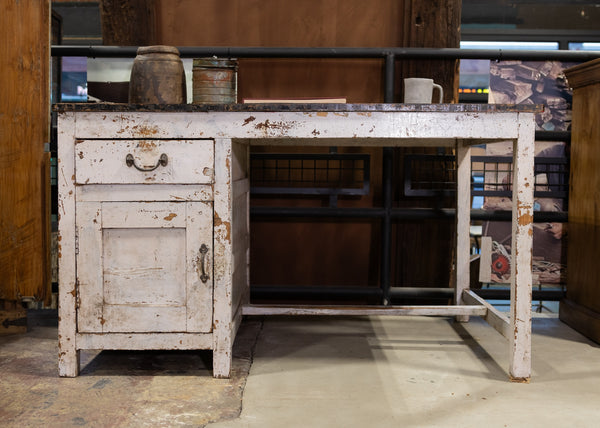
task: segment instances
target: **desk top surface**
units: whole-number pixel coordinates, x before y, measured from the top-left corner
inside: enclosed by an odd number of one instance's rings
[[[241,104],[187,104],[175,105],[171,104],[155,105],[108,103],[58,103],[53,106],[53,110],[59,112],[167,112],[171,113],[200,112],[329,112],[427,112],[450,113],[507,113],[511,112],[524,113],[537,113],[543,111],[543,105],[482,104],[407,104],[385,103],[361,104],[338,104],[324,103],[318,104],[284,103],[273,104],[269,103]]]

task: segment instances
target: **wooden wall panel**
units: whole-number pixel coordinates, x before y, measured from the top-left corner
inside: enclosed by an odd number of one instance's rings
[[[600,174],[598,167],[600,160],[600,60],[595,60],[565,70],[569,83],[573,88],[573,109],[569,200],[569,208],[567,272],[567,288],[566,299],[560,303],[560,319],[600,344],[600,266],[598,262],[600,255]]]
[[[158,43],[179,46],[339,47],[459,47],[460,0],[171,0],[156,0]],[[378,220],[357,221],[256,219],[252,224],[252,284],[327,285],[377,285],[379,280],[380,246],[380,229]],[[383,102],[384,76],[382,59],[239,59],[239,101],[248,98],[345,97],[350,103]],[[439,285],[449,283],[450,250],[453,222],[434,228],[422,223],[398,224],[394,256],[394,285]],[[458,91],[457,66],[455,61],[401,61],[397,62],[395,101],[402,101],[402,77],[431,77],[444,85],[447,101],[456,100]],[[381,150],[371,150],[372,194],[361,198],[340,198],[339,206],[381,206]],[[323,199],[297,198],[277,199],[253,198],[252,205],[295,206],[322,206],[328,203]],[[399,204],[427,206],[433,201],[406,201],[398,192]],[[436,269],[431,269],[425,260],[433,252]],[[414,230],[421,232],[421,241],[413,239]],[[397,167],[402,165],[402,151],[397,158]]]
[[[231,0],[227,1],[209,0],[180,0],[172,1],[158,0],[158,36],[161,43],[179,46],[341,47],[365,47],[400,46],[402,35],[399,31],[399,23],[402,19],[402,3],[395,0],[306,0],[293,2],[278,0]],[[377,59],[363,60],[347,60],[313,59],[309,60],[263,59],[241,59],[239,75],[239,99],[249,98],[314,97],[346,97],[349,102],[383,102],[383,80],[382,61]]]
[[[404,1],[404,21],[405,25],[401,45],[413,47],[439,48],[460,47],[460,36],[461,2],[456,0],[443,1],[439,0]],[[400,78],[413,77],[422,77],[431,78],[443,86],[445,102],[456,102],[458,98],[458,60],[420,60],[418,61],[402,61],[399,68]],[[397,90],[401,91],[401,85],[397,85]]]
[[[396,229],[392,270],[392,277],[395,284],[400,286],[443,287],[450,284],[455,230],[454,220],[430,220],[399,224]],[[404,1],[403,17],[402,46],[432,48],[460,47],[461,1],[452,0],[448,1],[432,0]],[[417,61],[400,61],[397,67],[395,98],[401,101],[403,96],[402,78],[419,77],[430,78],[444,87],[444,102],[454,102],[458,101],[459,62],[455,60],[421,60]],[[437,198],[423,198],[397,196],[399,206],[442,207],[454,206],[454,200],[441,201]],[[396,182],[400,182],[404,174],[404,155],[413,153],[434,154],[438,152],[435,148],[395,150],[395,162]]]
[[[46,300],[50,298],[48,274],[49,240],[47,191],[49,184],[48,154],[44,152],[44,144],[49,142],[50,103],[49,98],[50,87],[49,80],[50,0],[33,0],[27,1],[9,0],[3,2],[0,17],[0,52],[2,56],[0,91],[2,98],[0,105],[0,300],[18,300],[23,296]]]
[[[100,0],[100,5],[103,45],[126,46],[151,45],[156,44],[156,26],[155,7],[154,0]]]

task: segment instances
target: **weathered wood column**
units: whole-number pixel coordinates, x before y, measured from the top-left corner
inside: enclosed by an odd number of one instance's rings
[[[50,61],[50,0],[35,0],[24,2],[11,0],[2,3],[2,11],[0,15],[0,54],[2,58],[2,78],[0,82],[0,92],[2,99],[0,106],[0,307],[2,310],[2,300],[19,302],[26,297],[50,302],[49,257],[49,188],[50,184],[49,167],[49,153],[45,153],[45,144],[49,143],[50,111],[49,67]]]
[[[127,46],[140,46],[156,44],[156,25],[155,0],[100,0],[100,7],[103,45]]]

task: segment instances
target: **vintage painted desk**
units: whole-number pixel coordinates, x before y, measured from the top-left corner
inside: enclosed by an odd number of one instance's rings
[[[275,314],[366,314],[455,316],[459,321],[467,321],[469,316],[481,316],[508,339],[511,381],[529,381],[531,370],[531,261],[533,201],[534,106],[476,105],[328,104],[301,105],[149,106],[113,104],[58,104],[59,269],[59,372],[61,376],[77,376],[81,349],[211,349],[214,354],[214,377],[229,377],[232,345],[242,315]],[[375,146],[442,146],[455,148],[457,159],[457,231],[455,304],[449,306],[333,308],[307,307],[254,306],[249,304],[249,219],[249,145],[276,145]],[[506,317],[469,290],[470,152],[471,145],[508,140],[514,141],[513,229],[512,236],[513,264],[510,317]]]

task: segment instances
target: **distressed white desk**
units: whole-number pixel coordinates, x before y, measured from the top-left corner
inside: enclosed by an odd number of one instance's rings
[[[232,345],[242,314],[366,314],[455,316],[460,321],[467,321],[469,316],[481,316],[509,340],[510,380],[528,382],[531,370],[531,260],[533,203],[534,106],[476,105],[329,104],[319,105],[140,106],[111,104],[58,104],[58,167],[60,256],[59,291],[59,370],[61,377],[78,375],[80,349],[212,349],[214,357],[214,377],[229,377]],[[457,158],[457,230],[455,304],[451,306],[335,308],[308,307],[254,306],[249,304],[248,269],[248,169],[249,145],[277,145],[372,146],[434,146],[455,147]],[[514,145],[513,209],[511,303],[509,318],[469,291],[470,151],[471,145],[512,140]]]

